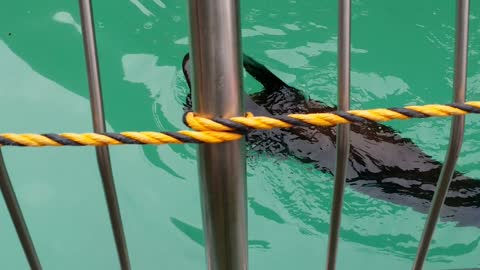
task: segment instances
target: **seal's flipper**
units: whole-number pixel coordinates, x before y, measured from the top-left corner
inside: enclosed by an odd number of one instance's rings
[[[191,87],[191,67],[192,69],[190,62],[190,57],[188,52],[184,57],[182,63],[182,67],[184,76],[189,87],[190,89]]]
[[[266,91],[268,92],[277,90],[283,87],[287,87],[287,84],[280,79],[269,70],[263,65],[259,63],[249,56],[244,54],[243,57],[243,64],[247,72],[263,85]]]
[[[182,68],[184,76],[189,88],[189,91],[186,97],[184,105],[184,111],[192,110],[192,92],[191,85],[193,77],[192,67],[189,55],[189,52],[183,57]],[[256,115],[261,115],[266,116],[270,115],[268,111],[264,108],[255,103],[250,96],[243,92],[244,96],[244,101],[245,107],[248,111],[253,113]],[[279,79],[272,74],[278,81]],[[258,65],[259,64],[252,60],[252,61]],[[266,69],[265,67],[262,68]],[[266,84],[269,85],[271,84]]]
[[[191,88],[191,72],[192,66],[191,68],[189,53],[187,53],[184,57],[182,63],[182,68],[184,76],[189,88],[189,91],[186,98],[184,106],[184,110],[187,111],[192,109],[192,105]]]
[[[263,65],[259,63],[249,56],[244,54],[243,57],[243,65],[248,73],[252,76],[263,85],[266,91],[276,90],[283,87],[288,86],[286,84]],[[184,57],[182,63],[183,73],[189,87],[191,88],[191,84],[192,74],[191,70],[190,57],[188,52]]]
[[[298,91],[291,87],[290,87],[275,75],[263,65],[259,63],[249,56],[244,54],[243,57],[243,65],[248,73],[264,86],[264,90],[260,93],[268,95],[281,89],[286,90],[290,93],[295,90],[296,93]],[[191,110],[192,106],[191,84],[193,78],[192,65],[190,60],[189,52],[183,57],[182,67],[183,73],[186,81],[188,85],[189,89],[184,106],[184,110]],[[260,113],[260,115],[267,115],[268,113],[265,109],[258,106],[254,106],[255,102],[253,102],[247,94],[245,97],[245,102],[249,111],[254,112]],[[303,96],[300,98],[303,99]]]

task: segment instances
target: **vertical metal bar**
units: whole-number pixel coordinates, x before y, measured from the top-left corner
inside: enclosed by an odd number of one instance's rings
[[[11,182],[7,171],[1,150],[0,151],[0,187],[13,223],[28,262],[31,269],[36,270],[42,269],[41,265],[39,260],[32,240],[30,235],[19,204],[17,199]]]
[[[350,145],[349,139],[350,125],[346,124],[337,126],[337,136],[336,143],[337,147],[336,158],[336,166],[331,218],[326,269],[331,270],[336,269],[336,258],[338,247],[344,191]],[[350,53],[351,21],[351,4],[350,0],[338,0],[338,15],[339,13],[338,24],[338,109],[344,111],[349,110],[350,104]]]
[[[194,76],[193,84],[194,94],[194,108],[201,114],[209,116],[229,117],[243,115],[243,104],[240,32],[239,9],[238,0],[189,0],[191,48]],[[204,230],[206,242],[206,250],[208,269],[213,270],[234,270],[247,269],[248,265],[247,256],[247,233],[245,159],[244,140],[214,145],[200,145],[198,154]]]
[[[80,12],[84,46],[87,68],[89,87],[91,108],[93,120],[94,131],[98,133],[106,132],[104,116],[102,95],[96,46],[94,26],[91,2],[90,0],[79,0]],[[108,146],[96,147],[97,159],[101,175],[107,204],[113,232],[115,240],[117,251],[119,257],[121,269],[130,269],[130,263],[128,253],[118,200],[114,182]]]
[[[442,206],[445,200],[459,154],[461,148],[464,132],[464,116],[454,116],[452,121],[449,146],[445,161],[437,183],[437,187],[433,198],[430,210],[424,229],[417,253],[413,268],[415,270],[421,270],[427,255],[429,247]],[[467,57],[468,49],[468,32],[469,0],[457,0],[456,29],[455,59],[454,76],[454,102],[465,102],[466,90]]]

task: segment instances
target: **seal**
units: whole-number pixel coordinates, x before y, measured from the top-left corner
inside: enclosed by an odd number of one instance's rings
[[[391,127],[371,121],[351,124],[350,141],[350,151],[346,181],[353,189],[379,199],[410,207],[417,211],[427,213],[442,166],[442,164],[423,152],[411,139],[402,137]],[[256,130],[249,133],[246,138],[250,150],[287,157],[292,156],[304,163],[313,164],[316,169],[332,175],[335,170],[336,140],[336,129],[332,127],[309,127],[298,126],[288,129]],[[243,65],[247,72],[263,85],[263,89],[251,95],[244,93],[245,110],[259,116],[283,115],[295,113],[321,113],[335,111],[336,107],[308,98],[299,90],[285,83],[263,65],[244,54]],[[480,226],[480,181],[467,177],[463,173],[455,171],[441,214],[442,220],[456,221],[458,226]],[[191,88],[191,74],[189,53],[183,58],[183,72],[189,88]],[[192,110],[191,89],[184,104],[185,110]]]

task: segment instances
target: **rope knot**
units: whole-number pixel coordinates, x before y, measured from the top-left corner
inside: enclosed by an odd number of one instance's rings
[[[228,132],[235,133],[243,135],[251,131],[251,128],[241,123],[231,120],[235,118],[228,119],[219,117],[209,118],[198,115],[190,110],[183,115],[183,120],[184,124],[194,130],[199,131],[213,131]],[[253,117],[252,113],[247,113],[245,117]],[[239,118],[244,118],[243,116]]]

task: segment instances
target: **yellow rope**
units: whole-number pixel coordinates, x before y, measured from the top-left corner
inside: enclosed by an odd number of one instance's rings
[[[385,109],[385,108],[365,110],[353,110],[342,112],[319,113],[305,114],[292,114],[280,117],[276,116],[271,117],[246,115],[246,117],[233,117],[222,122],[227,124],[221,124],[212,120],[198,116],[193,113],[187,113],[185,120],[188,126],[197,130],[213,130],[217,131],[232,130],[232,126],[236,124],[253,129],[289,128],[294,125],[290,120],[297,120],[310,125],[319,126],[334,126],[339,124],[343,124],[367,121],[382,122],[394,120],[403,120],[412,118],[431,117],[441,117],[459,115],[464,115],[470,113],[480,113],[480,102],[474,101],[459,104],[441,105],[437,104],[418,106],[409,106],[402,108],[395,108]]]
[[[469,102],[443,105],[437,104],[418,106],[408,106],[401,108],[386,108],[363,110],[335,111],[327,113],[295,114],[280,116],[258,116],[248,113],[243,117],[234,117],[227,119],[211,119],[199,116],[191,112],[185,113],[184,122],[195,131],[159,132],[148,131],[140,132],[105,133],[89,133],[79,134],[73,133],[51,134],[20,134],[8,133],[0,134],[0,146],[27,146],[31,147],[50,146],[97,146],[131,144],[157,144],[206,143],[211,144],[237,140],[242,137],[241,133],[245,133],[252,129],[288,128],[299,125],[306,126],[310,125],[331,127],[339,124],[362,123],[366,121],[383,122],[397,119],[402,120],[413,118],[438,117],[461,115],[472,113],[480,114],[480,101],[471,101]]]

